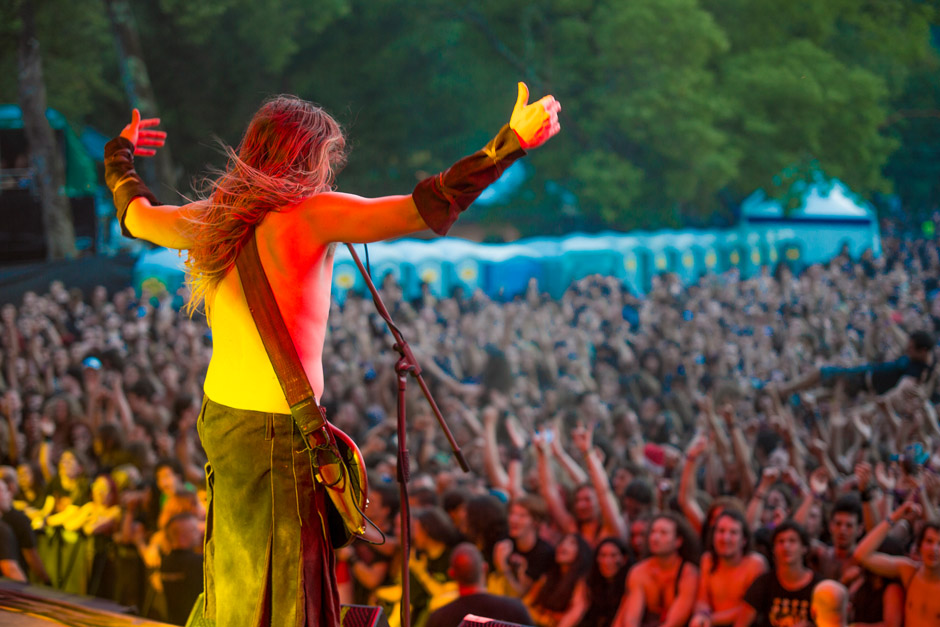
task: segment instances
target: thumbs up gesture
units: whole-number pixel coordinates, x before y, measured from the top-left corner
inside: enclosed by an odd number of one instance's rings
[[[558,112],[562,109],[560,104],[553,96],[548,95],[533,103],[528,104],[529,94],[528,88],[524,82],[519,82],[517,100],[509,124],[518,137],[521,145],[525,149],[537,148],[560,131],[560,125],[558,119]]]

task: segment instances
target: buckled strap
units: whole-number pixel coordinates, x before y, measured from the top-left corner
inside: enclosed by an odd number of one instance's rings
[[[328,429],[324,429],[326,423],[321,409],[313,396],[309,396],[290,407],[291,414],[308,448],[312,448],[316,445],[327,445],[331,440]],[[312,444],[311,440],[322,440]]]

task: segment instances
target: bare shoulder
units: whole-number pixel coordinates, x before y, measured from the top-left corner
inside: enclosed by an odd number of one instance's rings
[[[410,195],[387,196],[370,198],[349,193],[334,191],[329,191],[316,194],[301,201],[298,205],[304,215],[314,219],[330,218],[339,215],[348,217],[350,211],[365,210],[372,208],[389,208],[407,204],[412,201]]]
[[[291,214],[293,219],[303,221],[312,225],[323,227],[340,220],[368,200],[352,194],[331,191],[319,193],[304,199],[285,212]]]
[[[747,566],[747,570],[757,575],[767,571],[769,569],[769,565],[765,557],[761,554],[757,552],[752,552],[747,554],[744,559]]]
[[[914,578],[918,573],[920,567],[919,563],[906,557],[893,557],[900,576],[900,579],[905,589],[908,588]]]
[[[712,567],[713,561],[712,552],[707,551],[702,554],[700,561],[700,570],[704,573],[710,572]]]
[[[305,212],[312,211],[316,213],[325,212],[332,210],[341,210],[356,206],[360,204],[368,202],[369,199],[352,194],[334,191],[330,191],[311,195],[298,203],[298,208]]]
[[[644,559],[631,567],[628,573],[628,578],[632,584],[635,583],[644,583],[648,578],[650,567],[650,563],[649,559]]]
[[[307,228],[316,232],[319,238],[328,241],[370,242],[401,236],[428,228],[416,208],[410,195],[369,198],[341,192],[323,192],[304,199],[292,209]]]

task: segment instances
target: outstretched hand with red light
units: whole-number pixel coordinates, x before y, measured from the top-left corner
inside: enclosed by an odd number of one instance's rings
[[[509,124],[511,129],[516,133],[521,145],[525,150],[540,146],[560,131],[560,125],[558,119],[558,113],[561,109],[560,103],[550,94],[531,104],[528,104],[529,90],[525,83],[519,81],[517,100]]]
[[[160,118],[153,118],[141,119],[139,110],[135,108],[132,113],[132,121],[121,131],[120,136],[129,140],[135,146],[134,155],[139,156],[153,156],[157,153],[155,149],[164,146],[167,132],[151,129],[160,124]]]

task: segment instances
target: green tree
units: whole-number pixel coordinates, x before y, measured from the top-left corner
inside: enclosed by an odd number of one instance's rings
[[[265,96],[288,91],[324,105],[344,124],[350,136],[351,158],[338,183],[345,190],[366,195],[407,192],[417,180],[482,145],[509,116],[517,80],[527,80],[534,96],[552,92],[563,104],[561,136],[525,160],[531,176],[506,205],[471,212],[467,218],[518,223],[531,232],[611,226],[624,229],[706,222],[760,186],[785,198],[795,184],[819,171],[840,178],[865,197],[896,188],[906,202],[932,197],[931,169],[906,167],[932,146],[933,119],[908,113],[938,110],[933,83],[937,60],[929,40],[929,25],[937,22],[937,1],[859,0],[552,0],[521,5],[494,0],[415,0],[406,6],[391,0],[280,0],[266,5],[243,0],[133,2],[143,54],[174,152],[189,178],[205,172],[207,163],[222,164],[212,136],[236,144],[248,119]],[[67,17],[73,4],[88,9],[87,19],[58,24],[61,50],[49,64],[50,99],[74,119],[116,131],[128,115],[102,0],[49,1]],[[56,10],[42,10],[37,23],[40,34],[59,18]]]
[[[899,140],[902,146],[891,156],[884,173],[892,180],[896,192],[908,214],[919,219],[924,219],[931,213],[940,209],[940,81],[936,80],[940,72],[940,63],[935,61],[909,77],[907,89],[895,102],[897,108],[886,122],[886,130]]]
[[[37,32],[34,8],[32,0],[22,0],[18,5],[18,21],[19,31],[17,51],[17,77],[18,99],[22,116],[30,166],[33,172],[40,203],[47,250],[47,259],[59,259],[75,256],[76,252],[73,223],[68,199],[61,191],[65,185],[65,172],[63,156],[57,144],[54,133],[46,117],[47,99],[40,42]]]

